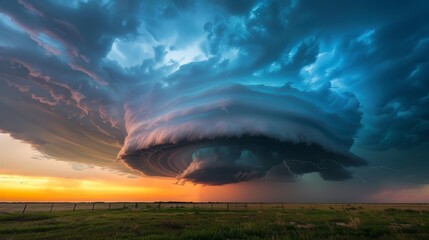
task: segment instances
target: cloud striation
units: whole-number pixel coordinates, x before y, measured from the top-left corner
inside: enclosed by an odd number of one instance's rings
[[[356,145],[375,150],[406,149],[429,141],[429,113],[425,107],[429,104],[428,58],[429,48],[429,29],[426,0],[409,3],[374,1],[346,2],[333,0],[322,3],[304,0],[278,1],[98,1],[38,2],[19,0],[0,4],[0,130],[26,142],[47,155],[63,160],[113,167],[116,158],[145,175],[176,178],[181,182],[219,185],[264,178],[273,181],[289,181],[305,173],[318,172],[323,179],[337,181],[353,178],[351,167],[366,166],[367,162],[349,150]]]

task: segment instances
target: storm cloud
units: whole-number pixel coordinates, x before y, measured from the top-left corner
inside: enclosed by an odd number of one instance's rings
[[[136,107],[127,107],[126,112],[127,134],[121,157],[133,167],[157,176],[177,176],[197,182],[205,176],[216,175],[218,182],[213,179],[200,181],[209,184],[232,182],[233,176],[242,173],[251,174],[243,179],[265,176],[273,166],[287,164],[286,160],[302,160],[310,163],[307,169],[302,171],[318,171],[311,163],[325,165],[320,161],[329,160],[337,162],[336,166],[341,172],[339,176],[326,177],[326,179],[345,179],[351,177],[350,174],[343,174],[344,166],[359,166],[365,163],[348,151],[353,142],[353,137],[359,127],[360,114],[356,100],[350,95],[340,96],[330,92],[303,92],[287,86],[282,87],[248,86],[237,85],[219,88],[211,85],[206,91],[194,84],[187,89],[182,86],[165,87],[146,94],[151,97],[144,111],[136,111]],[[184,95],[168,96],[171,92],[184,93]],[[292,168],[289,172],[302,173]],[[195,172],[201,170],[204,174]],[[254,137],[259,141],[252,141]]]
[[[290,181],[306,173],[318,172],[323,179],[337,181],[351,178],[355,175],[350,168],[372,164],[351,151],[352,147],[379,151],[413,148],[429,141],[429,39],[428,3],[424,1],[403,2],[365,1],[354,2],[334,1],[321,2],[301,0],[281,1],[87,1],[54,2],[18,0],[0,3],[0,130],[28,143],[40,151],[57,159],[111,167],[116,160],[146,175],[175,178],[182,182],[218,185],[260,179],[275,181]]]

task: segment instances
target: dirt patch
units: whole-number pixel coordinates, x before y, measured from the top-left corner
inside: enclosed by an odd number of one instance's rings
[[[311,229],[315,227],[315,225],[313,224],[304,224],[293,222],[289,222],[288,226],[289,225],[293,226],[297,228],[307,229]]]
[[[398,229],[407,228],[413,227],[413,224],[405,223],[393,223],[389,225],[389,227]]]
[[[347,227],[348,227],[348,223],[342,222],[335,222],[334,224],[338,226]]]
[[[334,225],[344,227],[350,228],[357,229],[360,224],[360,219],[358,218],[350,218],[350,221],[348,222],[344,222],[340,221],[334,222]]]

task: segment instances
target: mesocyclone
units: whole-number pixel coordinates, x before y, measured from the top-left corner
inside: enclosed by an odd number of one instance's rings
[[[251,180],[265,176],[276,180],[290,179],[291,175],[313,172],[319,172],[322,178],[329,180],[340,180],[351,178],[353,174],[346,168],[365,165],[365,161],[349,151],[360,124],[361,115],[358,101],[350,94],[342,94],[326,89],[310,91],[302,91],[287,85],[279,87],[271,87],[260,85],[226,84],[209,85],[195,84],[177,84],[153,86],[150,91],[142,94],[142,98],[125,105],[125,121],[128,134],[119,157],[127,164],[149,176],[175,177],[181,180],[210,185],[219,185]]]

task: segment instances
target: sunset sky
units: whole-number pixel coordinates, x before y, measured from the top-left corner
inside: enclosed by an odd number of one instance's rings
[[[34,1],[19,0],[0,2],[0,201],[273,201],[308,202],[429,202],[429,3],[425,1],[311,1],[307,0],[261,1],[227,1],[221,0],[183,1]]]

